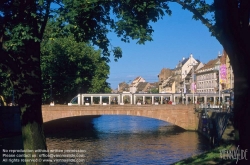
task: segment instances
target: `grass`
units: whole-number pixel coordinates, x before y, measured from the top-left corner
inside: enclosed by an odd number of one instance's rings
[[[226,144],[215,148],[202,154],[190,157],[191,158],[184,159],[178,162],[174,163],[174,165],[186,165],[190,164],[195,165],[202,165],[215,164],[219,164],[228,165],[235,164],[236,162],[236,160],[228,159],[223,159],[220,154],[220,151],[223,150],[232,150],[236,147],[234,145],[230,144]]]

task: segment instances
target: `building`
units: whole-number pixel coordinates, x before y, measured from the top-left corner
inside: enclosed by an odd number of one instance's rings
[[[162,93],[190,93],[191,91],[190,89],[192,81],[193,81],[193,74],[195,71],[196,70],[204,66],[203,65],[199,60],[194,59],[193,55],[191,54],[188,58],[184,58],[177,64],[175,69],[167,69],[163,68],[158,76],[159,82],[159,92]]]
[[[206,64],[201,67],[196,69],[195,74],[196,72],[196,92],[199,93],[218,93],[221,89],[221,91],[233,88],[233,76],[232,67],[231,67],[229,58],[225,51],[223,51],[223,55],[219,53],[218,58],[211,60]]]
[[[223,53],[226,57],[226,62],[227,74],[226,89],[233,89],[234,87],[234,78],[233,69],[230,63],[230,61],[229,57],[225,51],[224,49]]]
[[[132,82],[129,87],[131,89],[129,91],[132,93],[136,93],[137,92],[137,88],[139,84],[139,83],[144,82],[146,82],[145,79],[139,76],[135,78]]]
[[[175,82],[173,78],[173,76],[174,70],[163,68],[158,76],[158,83],[159,93],[175,93]]]
[[[186,77],[180,82],[180,86],[183,87],[182,92],[183,93],[189,93],[196,92],[196,89],[194,89],[196,85],[196,74],[195,74],[197,70],[198,70],[204,66],[204,64],[198,60],[197,59],[197,63],[195,65],[191,65],[192,69],[187,73],[186,72]]]
[[[130,89],[128,84],[124,82],[120,83],[119,82],[118,88],[118,92],[121,93],[125,92],[129,92]]]
[[[143,78],[139,76],[135,78],[131,83],[132,84],[128,84],[124,82],[120,83],[119,82],[118,88],[118,92],[121,93],[149,93],[154,92],[155,94],[156,90],[158,94],[158,90],[159,86],[158,82],[154,83],[145,82],[147,81]]]
[[[171,76],[172,76],[173,70],[172,70],[168,68],[163,68],[159,74],[158,77],[158,82],[162,82],[167,79]]]
[[[218,78],[218,74],[219,58],[211,60],[201,68],[200,69],[196,71],[196,92],[199,93],[215,93],[217,92],[219,88],[218,84],[219,82]]]
[[[174,76],[169,76],[168,78],[160,82],[159,83],[159,93],[175,93],[175,81],[173,77]]]
[[[146,82],[139,82],[136,88],[136,92],[133,93],[148,93],[148,90],[150,86],[150,83]]]
[[[219,89],[224,90],[226,89],[227,79],[227,72],[226,61],[226,57],[227,55],[224,50],[222,55],[221,53],[220,55],[220,52],[218,56],[219,60],[219,67],[220,65],[219,70],[220,70],[219,73],[220,86],[221,88]]]
[[[159,93],[159,82],[155,82],[153,83],[149,83],[149,87],[148,85],[147,89],[146,93]]]
[[[193,58],[193,57],[192,53],[189,58],[183,58],[177,65],[174,71],[174,75],[173,75],[175,82],[175,93],[187,93],[187,90],[186,85],[190,86],[190,80],[191,76],[189,74],[189,81],[188,81],[184,83],[184,79],[185,81],[188,75],[192,69],[196,69],[193,67],[198,66],[200,66],[200,61]]]

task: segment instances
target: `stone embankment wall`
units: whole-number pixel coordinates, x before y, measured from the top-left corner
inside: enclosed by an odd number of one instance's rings
[[[21,134],[21,127],[20,114],[21,112],[19,107],[11,106],[0,106],[0,138],[3,137],[7,137]]]
[[[199,117],[198,130],[198,131],[209,139],[212,145],[216,145],[219,143],[226,128],[230,117],[230,113],[224,112],[214,112],[208,111],[207,114],[204,110],[199,113],[197,113]]]

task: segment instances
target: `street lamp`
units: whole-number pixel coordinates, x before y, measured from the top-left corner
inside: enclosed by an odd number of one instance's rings
[[[218,69],[219,79],[218,77],[219,81],[218,83],[219,87],[218,86],[219,90],[219,97],[218,101],[219,105],[219,111],[220,109],[220,102],[221,104],[220,97],[221,93],[220,84],[220,80],[221,82],[220,77],[221,77],[220,73],[221,75],[220,70],[220,66],[221,64],[220,59],[222,55],[221,55],[219,51],[218,58],[219,60],[218,65]]]
[[[14,106],[15,105],[15,101],[14,96],[15,95],[14,88],[12,88],[12,105]]]
[[[50,86],[50,101],[52,102],[53,101],[52,96],[52,83]]]
[[[53,101],[52,95],[53,97],[52,88],[52,75],[50,78],[50,103],[54,102]]]
[[[185,99],[186,99],[186,103],[187,103],[187,99],[185,97],[186,89],[186,85],[185,80],[187,73],[186,69],[185,72],[186,73],[181,74],[184,76],[183,89],[183,101],[181,102],[185,103],[184,100]]]
[[[188,66],[192,66],[192,86],[191,86],[193,89],[192,93],[193,95],[193,105],[194,103],[194,91],[195,87],[194,76],[194,66],[198,65],[197,64],[194,60],[193,62],[188,65]],[[192,57],[192,54],[189,56]]]
[[[233,70],[232,66],[229,66],[230,72],[230,89],[232,89],[233,88],[232,83],[232,78]]]

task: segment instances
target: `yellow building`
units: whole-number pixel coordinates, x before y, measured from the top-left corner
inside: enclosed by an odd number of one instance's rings
[[[230,63],[230,60],[228,55],[225,51],[224,49],[223,53],[226,57],[226,60],[227,74],[226,89],[230,89],[234,88],[234,78],[233,69]]]

